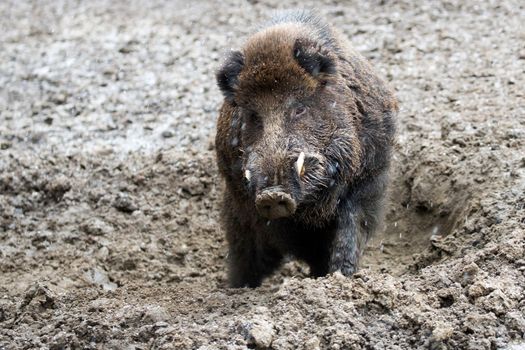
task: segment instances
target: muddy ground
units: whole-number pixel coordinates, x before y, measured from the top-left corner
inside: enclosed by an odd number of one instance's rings
[[[525,58],[524,3],[520,1],[403,1],[300,2],[303,7],[316,6],[321,14],[350,37],[354,46],[372,61],[397,92],[401,107],[388,214],[383,232],[370,243],[362,269],[351,279],[338,274],[316,280],[308,278],[308,268],[296,262],[288,262],[258,289],[228,289],[225,285],[226,245],[217,219],[221,185],[214,162],[214,128],[220,96],[212,76],[222,57],[275,8],[299,6],[275,1],[14,1],[0,1],[0,302],[0,349],[416,349],[525,349]]]

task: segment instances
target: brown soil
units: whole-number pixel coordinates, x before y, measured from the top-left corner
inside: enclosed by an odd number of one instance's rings
[[[383,1],[340,3],[330,1],[282,4],[278,1],[222,2],[103,1],[76,2],[62,1],[5,1],[0,3],[0,223],[0,349],[246,349],[525,349],[525,61],[524,4],[520,1],[481,2],[473,1],[421,2]],[[258,289],[228,289],[225,285],[226,245],[217,219],[221,185],[215,165],[212,141],[220,96],[212,75],[226,49],[234,46],[276,7],[313,6],[348,35],[356,48],[368,57],[396,90],[402,105],[387,219],[382,232],[370,242],[361,271],[349,279],[339,274],[310,280],[306,266],[291,261]]]

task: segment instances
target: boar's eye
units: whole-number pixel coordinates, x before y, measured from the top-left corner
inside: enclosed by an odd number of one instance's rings
[[[259,115],[255,112],[246,110],[244,114],[245,120],[247,122],[253,124],[258,124],[260,121]]]
[[[293,113],[292,112],[293,117],[299,117],[303,116],[306,112],[306,110],[307,110],[305,106],[298,106],[294,108]]]

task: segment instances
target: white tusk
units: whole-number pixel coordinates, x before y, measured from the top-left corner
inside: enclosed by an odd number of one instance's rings
[[[245,173],[245,177],[249,182],[251,178],[251,172],[248,170],[246,170]]]
[[[304,174],[305,168],[304,170],[304,165],[305,153],[303,152],[301,152],[297,160],[296,165],[296,170],[299,176],[302,177]]]

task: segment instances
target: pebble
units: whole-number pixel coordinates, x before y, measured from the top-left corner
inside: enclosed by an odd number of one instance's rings
[[[160,322],[165,322],[169,320],[169,315],[167,311],[167,310],[160,306],[156,305],[147,305],[145,308],[143,317],[142,318],[142,322],[146,323],[147,324],[157,324]]]
[[[98,218],[94,217],[93,218],[89,218],[81,227],[84,232],[90,235],[100,236],[102,235],[106,235],[112,232],[113,232],[113,228],[108,224],[104,221]]]
[[[162,137],[165,138],[170,138],[174,136],[174,133],[170,130],[166,130],[162,132]]]
[[[246,340],[249,346],[253,345],[257,348],[269,348],[275,336],[274,324],[266,320],[260,319],[256,319],[253,323],[249,323],[244,325],[245,335]]]
[[[135,204],[134,203],[130,196],[126,194],[118,194],[113,203],[113,207],[114,207],[118,210],[125,213],[132,213],[138,209],[137,205]]]
[[[118,287],[116,283],[111,282],[106,271],[98,267],[96,267],[83,274],[87,281],[93,284],[101,286],[104,290],[109,291],[113,291]]]

